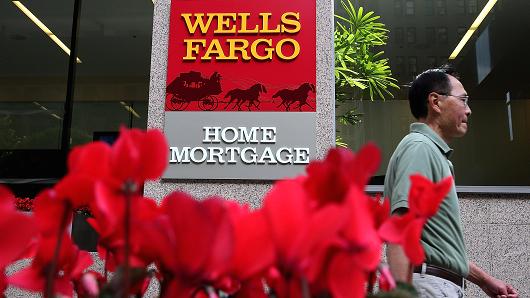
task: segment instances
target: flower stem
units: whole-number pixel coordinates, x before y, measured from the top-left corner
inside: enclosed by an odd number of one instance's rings
[[[374,294],[374,286],[376,275],[376,271],[373,271],[369,273],[368,284],[367,293],[372,294]]]
[[[106,248],[105,247],[105,252],[104,269],[104,279],[106,283],[108,280],[108,267],[109,253],[110,253],[108,249]]]
[[[125,187],[124,191],[125,195],[125,203],[124,226],[124,242],[125,240],[124,255],[125,259],[124,264],[124,276],[123,274],[124,282],[124,291],[123,296],[124,298],[128,297],[130,289],[130,266],[129,262],[130,248],[130,228],[131,206],[131,201],[136,190],[136,186],[134,182],[130,181],[125,182]]]
[[[302,277],[300,280],[301,284],[302,296],[304,298],[310,298],[310,295],[309,286],[308,282],[306,278]]]
[[[68,218],[72,208],[71,203],[65,200],[64,208],[59,227],[57,235],[58,236],[57,241],[55,248],[53,257],[48,269],[46,280],[45,288],[44,297],[47,298],[53,297],[54,287],[54,283],[56,275],[58,259],[60,254],[60,250],[62,245],[62,236],[65,230],[67,223]]]

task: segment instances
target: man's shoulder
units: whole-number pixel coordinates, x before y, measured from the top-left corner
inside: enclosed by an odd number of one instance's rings
[[[405,136],[400,143],[396,149],[396,153],[401,155],[406,154],[417,154],[421,152],[426,153],[436,153],[436,145],[426,136],[422,134],[412,132]]]

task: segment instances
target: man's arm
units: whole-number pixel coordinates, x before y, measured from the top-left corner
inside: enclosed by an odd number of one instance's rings
[[[504,283],[504,282],[493,277],[484,271],[482,269],[472,262],[469,262],[469,273],[467,279],[480,287],[489,297],[502,298],[519,298],[518,294],[514,288],[508,284]]]
[[[387,252],[386,250],[388,265],[389,263],[390,270],[395,280],[408,283],[411,283],[412,279],[412,273],[410,269],[410,263],[404,252],[404,251],[400,245],[388,243],[387,248]],[[393,215],[402,215],[406,213],[408,209],[406,208],[397,208],[393,213]]]

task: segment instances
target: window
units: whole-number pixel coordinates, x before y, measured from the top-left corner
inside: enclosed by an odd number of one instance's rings
[[[438,15],[446,15],[447,13],[447,5],[446,0],[436,0],[436,10]]]
[[[410,28],[407,28],[406,35],[407,42],[408,44],[412,44],[416,43],[416,28],[412,27],[408,27]]]
[[[468,14],[470,14],[474,15],[478,13],[478,11],[477,0],[467,0],[467,8]]]
[[[396,65],[396,73],[401,74],[399,75],[404,75],[406,71],[405,60],[403,56],[397,56],[395,57]]]
[[[458,27],[457,30],[457,37],[459,41],[463,36],[464,36],[467,31],[468,30],[464,27]]]
[[[427,46],[430,46],[435,44],[436,40],[435,31],[434,27],[427,27],[425,31],[425,38]]]
[[[438,66],[436,62],[436,56],[428,56],[427,59],[427,63],[426,68],[436,68]]]
[[[405,15],[407,15],[411,16],[415,14],[415,4],[414,0],[407,0],[405,4]]]
[[[394,15],[399,16],[403,15],[403,13],[402,0],[394,0]]]
[[[412,79],[418,74],[417,60],[417,57],[409,57],[408,60],[408,68],[411,80]]]
[[[528,85],[530,78],[530,59],[525,59],[530,51],[530,40],[515,34],[508,34],[507,28],[512,28],[516,19],[518,28],[530,28],[530,18],[526,17],[530,1],[509,1],[502,7],[498,5],[505,2],[499,1],[484,20],[476,34],[464,47],[456,59],[448,61],[448,57],[482,7],[488,1],[464,0],[466,15],[457,15],[457,0],[415,0],[415,17],[394,17],[393,1],[357,1],[367,10],[374,10],[384,24],[393,31],[385,46],[380,49],[384,51],[383,57],[389,59],[393,77],[397,79],[400,86],[407,86],[416,75],[428,68],[436,67],[449,62],[454,65],[462,79],[462,83],[471,97],[470,106],[473,112],[469,120],[469,130],[465,137],[453,141],[450,145],[454,150],[451,160],[456,170],[456,185],[461,186],[530,186],[530,89]],[[390,101],[357,101],[353,103],[363,114],[363,123],[351,128],[341,128],[339,134],[353,150],[358,150],[362,144],[372,140],[382,149],[383,159],[373,183],[383,180],[390,157],[398,143],[408,132],[410,123],[414,121],[409,108],[407,87],[392,91],[395,99]],[[491,50],[491,63],[486,66],[480,58],[481,52],[476,49],[477,41],[486,28],[490,37],[488,42],[483,44]],[[478,77],[480,71],[488,75],[479,82]],[[508,90],[511,98],[510,103],[505,102]],[[432,17],[427,17],[432,6],[434,12]],[[407,4],[402,0],[403,10]]]
[[[403,44],[404,42],[404,29],[399,27],[395,29],[395,42],[398,44]]]
[[[67,0],[48,1],[22,1],[24,8],[20,8],[10,1],[0,1],[0,180],[13,191],[15,196],[33,198],[45,188],[53,186],[66,172],[66,154],[72,146],[89,142],[103,133],[117,134],[122,126],[143,128],[147,127],[147,115],[153,10],[153,2],[144,0],[84,1],[79,11],[79,25],[77,34],[71,36],[75,1]],[[28,10],[37,18],[71,51],[72,38],[77,41],[77,56],[80,60],[74,73],[67,54],[22,12]],[[94,232],[88,232],[79,221],[80,214],[75,214],[72,229],[72,238],[81,249],[95,250]],[[69,73],[77,78],[74,82],[68,80]],[[72,102],[72,109],[64,109],[67,102]],[[71,116],[71,123],[66,127],[66,116]]]
[[[440,27],[438,28],[437,29],[437,39],[439,43],[439,44],[444,45],[448,43],[448,32],[446,27]]]
[[[456,0],[456,13],[459,15],[464,15],[465,13],[465,1],[463,0]]]
[[[434,5],[434,0],[425,0],[425,13],[427,16],[431,16],[434,15],[434,10],[435,12]]]

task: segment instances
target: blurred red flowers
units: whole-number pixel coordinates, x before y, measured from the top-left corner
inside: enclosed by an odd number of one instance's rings
[[[26,254],[34,258],[30,266],[5,279],[0,277],[0,287],[5,287],[6,283],[52,297],[55,293],[71,297],[74,289],[80,297],[113,296],[142,293],[151,279],[159,279],[161,297],[290,297],[364,297],[378,280],[375,273],[380,272],[379,286],[383,290],[391,290],[396,286],[386,267],[381,264],[382,245],[386,241],[401,244],[413,264],[424,259],[419,237],[423,225],[434,213],[452,185],[449,179],[436,184],[418,176],[413,176],[410,197],[410,212],[402,217],[389,216],[389,200],[367,196],[365,186],[378,167],[381,159],[377,146],[369,143],[355,154],[345,149],[331,149],[324,160],[314,161],[308,166],[306,175],[277,182],[265,196],[262,208],[257,210],[217,197],[199,200],[181,192],[172,193],[162,200],[161,205],[142,195],[142,185],[147,180],[160,178],[168,161],[168,144],[159,130],[140,131],[122,129],[120,137],[114,145],[96,142],[75,148],[69,156],[67,175],[51,189],[45,190],[36,198],[33,218],[14,211],[13,196],[0,187],[0,238],[4,244],[0,256],[0,269],[9,264],[30,244]],[[88,205],[93,216],[88,220],[98,233],[100,255],[106,262],[105,269],[116,272],[110,281],[86,269],[92,262],[87,252],[81,251],[74,245],[67,231],[74,210]],[[153,263],[157,266],[154,272],[146,267]],[[30,202],[20,200],[19,209]],[[16,233],[9,228],[17,225]]]

